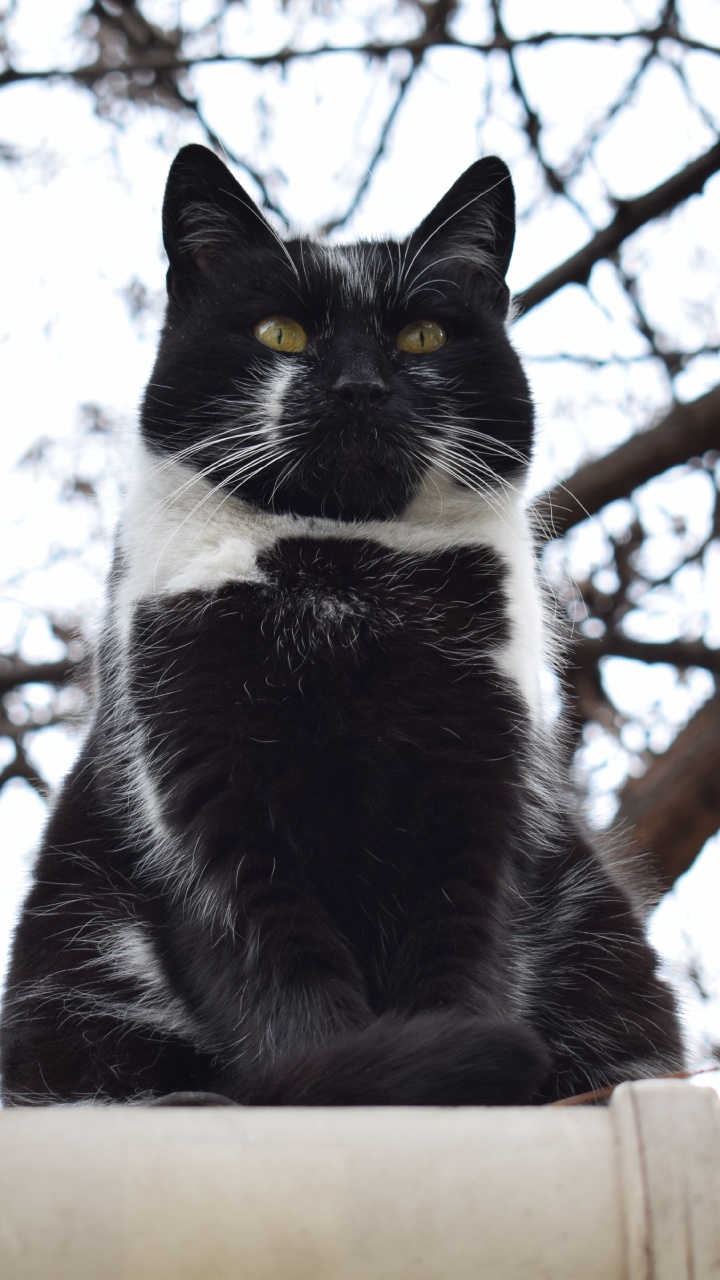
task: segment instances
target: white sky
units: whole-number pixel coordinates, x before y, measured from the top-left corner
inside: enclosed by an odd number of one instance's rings
[[[24,84],[0,92],[0,137],[30,157],[22,167],[0,166],[4,251],[0,265],[0,376],[3,398],[0,456],[8,481],[3,490],[0,577],[10,584],[0,614],[0,647],[12,647],[28,608],[36,611],[21,643],[28,659],[55,656],[43,608],[97,610],[122,465],[120,446],[108,452],[78,440],[78,404],[94,401],[110,408],[128,432],[153,358],[158,310],[133,326],[123,294],[138,279],[160,300],[164,283],[159,214],[167,168],[177,146],[205,139],[191,120],[130,109],[119,128],[96,116],[89,96],[59,82],[50,87]],[[409,231],[477,154],[498,152],[514,169],[521,224],[509,282],[517,290],[566,257],[613,214],[605,185],[618,197],[631,197],[653,186],[710,145],[720,127],[720,80],[717,63],[703,54],[687,56],[682,72],[703,110],[690,109],[677,70],[660,65],[648,75],[630,107],[617,116],[572,189],[584,212],[546,197],[526,148],[500,59],[486,67],[470,54],[440,49],[429,56],[392,134],[391,145],[346,236]],[[264,75],[243,67],[204,67],[192,78],[208,118],[232,146],[269,174],[270,189],[299,224],[318,225],[342,211],[374,145],[382,115],[406,66],[401,56],[384,69],[347,54]],[[591,291],[568,288],[517,325],[514,338],[529,362],[543,426],[534,486],[569,473],[583,456],[606,451],[667,406],[670,387],[654,361],[590,370],[546,360],[552,354],[644,356],[645,350],[612,266],[602,263],[593,274]],[[720,180],[714,179],[702,197],[636,237],[625,252],[626,267],[643,272],[644,302],[660,329],[679,343],[718,342]],[[518,61],[530,97],[550,123],[544,139],[550,161],[565,163],[636,66],[643,49],[631,41],[625,47],[567,45],[523,52]],[[614,785],[636,766],[646,745],[659,749],[713,689],[703,671],[681,680],[670,669],[618,663],[608,669],[614,695],[634,720],[619,745],[600,733],[588,741],[584,764],[592,773],[595,812],[601,814]],[[713,907],[720,899],[720,847],[716,840],[663,904],[653,925],[657,943],[673,961],[696,953],[712,998],[694,1020],[720,1038],[720,944]],[[696,472],[644,490],[641,501],[653,564],[674,567],[680,553],[674,517],[685,519],[681,551],[699,544],[708,529],[711,488],[706,477]],[[0,798],[0,955],[44,816],[44,805],[19,781]],[[581,7],[562,0],[513,0],[507,10],[512,31],[554,26],[618,29],[635,25],[635,14],[657,15],[657,0],[586,0]],[[69,32],[80,0],[20,0],[14,29],[29,68],[76,56]],[[226,47],[263,52],[285,43],[304,5],[253,0],[230,11]],[[720,645],[720,557],[682,579],[682,633]],[[57,501],[58,479],[18,462],[39,435],[54,439],[57,469],[76,456],[101,493],[101,511]],[[364,14],[375,13],[382,36],[413,24],[410,12],[379,0],[353,0],[331,30],[306,16],[299,33],[306,46],[361,37]],[[564,553],[577,574],[607,561],[607,529],[628,518],[622,503],[593,525],[575,532]],[[630,633],[659,640],[677,632],[677,599],[660,594],[627,622]],[[75,747],[64,731],[51,729],[35,736],[35,756],[54,783],[65,773]],[[718,0],[684,0],[683,19],[697,37],[720,42]],[[700,356],[677,381],[677,394],[691,399],[719,382],[718,357]],[[466,40],[486,36],[484,4],[469,5],[456,30]],[[194,0],[183,8],[199,21],[212,5]],[[175,13],[175,3],[156,0],[147,13]]]

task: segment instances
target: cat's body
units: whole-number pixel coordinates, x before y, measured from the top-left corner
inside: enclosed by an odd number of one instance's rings
[[[531,533],[518,488],[531,447],[532,409],[524,376],[504,330],[513,221],[512,187],[500,161],[474,165],[406,243],[336,247],[298,240],[281,243],[219,161],[201,148],[186,148],[172,167],[164,214],[171,299],[120,532],[99,659],[94,725],[52,816],[15,943],[2,1032],[5,1100],[23,1103],[147,1098],[177,1091],[209,1091],[251,1104],[480,1103],[541,1101],[681,1065],[675,1010],[630,899],[572,822],[573,803],[543,707],[540,679],[547,643]]]

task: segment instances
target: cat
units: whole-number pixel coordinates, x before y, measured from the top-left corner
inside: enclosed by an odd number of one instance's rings
[[[96,663],[96,707],[81,753],[54,806],[14,943],[1,1032],[5,1103],[152,1101],[174,1096],[268,1105],[537,1104],[681,1066],[684,1054],[674,998],[659,976],[638,909],[612,867],[578,827],[560,727],[546,709],[541,672],[553,655],[522,487],[533,442],[533,404],[522,365],[509,339],[507,271],[515,234],[514,193],[506,164],[490,156],[473,164],[407,239],[341,245],[304,237],[282,239],[221,161],[205,147],[182,148],[170,169],[163,210],[164,240],[169,260],[167,309],[119,531]]]

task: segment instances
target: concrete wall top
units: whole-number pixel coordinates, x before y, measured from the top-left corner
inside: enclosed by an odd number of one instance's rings
[[[305,1109],[89,1107],[8,1110],[0,1114],[0,1280],[563,1280],[720,1280],[720,1101],[714,1091],[679,1082],[642,1082],[617,1089],[609,1107],[475,1109]]]

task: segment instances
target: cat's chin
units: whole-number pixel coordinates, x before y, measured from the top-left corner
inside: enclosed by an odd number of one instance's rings
[[[291,514],[307,517],[318,517],[348,522],[384,521],[398,518],[407,508],[414,497],[419,479],[384,467],[367,466],[333,472],[315,468],[308,474],[301,474],[290,483],[269,487],[260,497],[259,506],[276,514]]]
[[[387,493],[375,492],[365,494],[357,488],[354,492],[313,493],[299,487],[290,493],[275,492],[270,501],[259,505],[276,514],[326,518],[351,523],[392,520],[401,516],[411,502],[413,494],[405,492],[392,498]]]

